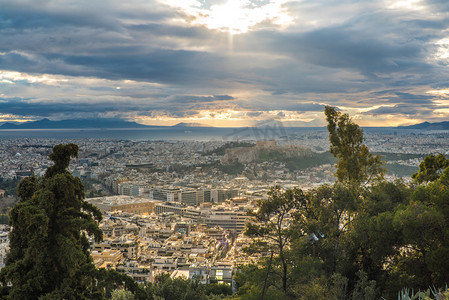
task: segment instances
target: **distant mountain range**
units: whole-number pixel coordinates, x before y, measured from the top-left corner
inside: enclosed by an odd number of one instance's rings
[[[85,129],[90,128],[94,129],[121,128],[155,128],[168,127],[166,126],[145,125],[119,119],[110,118],[88,119],[73,119],[54,121],[45,118],[38,121],[32,121],[16,124],[7,122],[0,126],[0,130],[3,129]],[[171,127],[203,127],[200,123],[179,123]]]
[[[52,121],[48,119],[43,119],[38,121],[32,121],[19,124],[8,123],[8,122],[0,126],[0,129],[72,129],[95,128],[143,128],[160,127],[158,126],[149,126],[123,120],[119,119],[78,119],[68,120]]]
[[[0,130],[5,129],[85,129],[90,128],[94,129],[121,128],[162,128],[168,126],[163,126],[145,125],[120,119],[110,118],[100,118],[98,119],[74,119],[55,121],[44,119],[37,121],[33,121],[17,124],[7,122],[0,126]],[[433,123],[426,122],[408,126],[399,126],[395,128],[402,129],[429,130],[449,130],[449,121]],[[170,127],[209,127],[198,123],[179,123]]]
[[[211,126],[204,125],[200,123],[188,123],[183,122],[179,123],[173,126],[178,127],[209,127]]]
[[[409,129],[428,130],[449,130],[449,121],[443,121],[445,122],[441,122],[433,123],[425,122],[418,124],[407,126],[399,126],[396,128],[401,129]]]

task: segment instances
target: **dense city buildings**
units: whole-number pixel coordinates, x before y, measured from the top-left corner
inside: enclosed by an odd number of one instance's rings
[[[326,151],[329,147],[327,131],[317,130],[293,134],[287,138],[274,141],[239,141],[231,143],[224,141],[148,141],[102,140],[3,139],[0,145],[0,175],[2,181],[15,180],[31,175],[42,176],[50,163],[48,155],[55,144],[73,142],[79,145],[79,157],[70,163],[70,172],[84,182],[87,201],[100,209],[104,217],[100,225],[103,232],[103,243],[91,242],[91,253],[97,268],[112,268],[129,275],[138,281],[151,281],[160,273],[169,273],[173,277],[182,276],[199,279],[203,283],[225,282],[232,284],[233,272],[239,264],[255,261],[260,253],[249,256],[241,250],[250,241],[242,234],[249,219],[247,212],[254,209],[257,200],[266,198],[267,192],[273,186],[312,188],[322,184],[335,182],[332,157]],[[431,153],[446,153],[449,143],[446,133],[425,134],[385,132],[366,132],[366,143],[372,152],[381,153],[387,162],[387,168],[391,168],[387,178],[394,179],[404,176],[405,181],[413,173],[424,156]],[[8,226],[3,226],[0,231],[0,267],[4,265],[8,242]],[[3,187],[0,191],[4,212],[15,202],[15,196]]]

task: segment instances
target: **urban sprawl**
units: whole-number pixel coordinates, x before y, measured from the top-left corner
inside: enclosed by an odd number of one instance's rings
[[[302,189],[309,189],[322,184],[334,182],[332,161],[320,164],[320,156],[329,149],[328,135],[326,131],[308,131],[301,134],[291,135],[284,139],[251,141],[149,141],[101,140],[3,139],[0,144],[0,177],[4,180],[16,180],[31,175],[42,176],[51,164],[48,155],[55,144],[72,142],[79,145],[79,158],[71,161],[70,172],[84,182],[87,201],[98,207],[103,212],[103,219],[100,224],[103,234],[103,243],[91,242],[91,255],[98,268],[111,268],[129,275],[138,281],[151,281],[160,273],[169,273],[173,278],[180,276],[196,279],[204,283],[224,282],[232,284],[232,277],[238,265],[254,261],[263,253],[248,255],[242,249],[251,242],[243,234],[246,223],[251,221],[247,212],[255,209],[257,200],[266,198],[268,190],[276,185],[286,188],[298,187]],[[416,170],[423,156],[432,153],[447,153],[449,141],[445,132],[400,134],[392,133],[366,133],[366,143],[372,152],[396,154],[386,163]],[[4,266],[4,261],[8,247],[8,225],[2,225],[0,236],[0,267]],[[0,189],[3,213],[7,212],[7,203],[14,203],[16,199]],[[302,160],[309,162],[297,167],[288,163]],[[387,179],[394,180],[402,176],[389,172]],[[309,165],[312,159],[317,159],[316,165]]]

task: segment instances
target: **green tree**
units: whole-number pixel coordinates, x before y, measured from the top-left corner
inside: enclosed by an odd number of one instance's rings
[[[301,204],[301,208],[294,214],[295,220],[294,224],[296,232],[301,231],[305,232],[306,236],[299,241],[295,241],[295,252],[304,255],[310,255],[318,258],[322,263],[322,270],[326,276],[330,277],[336,272],[344,272],[345,267],[346,245],[347,233],[352,227],[356,213],[356,208],[358,197],[358,192],[351,187],[338,183],[334,185],[323,185],[316,189],[307,191],[305,199]]]
[[[169,274],[161,274],[155,278],[155,282],[154,283],[149,290],[149,298],[152,299],[180,300],[204,300],[208,299],[208,298],[205,292],[205,285],[200,284],[198,281],[189,280],[184,278],[176,278],[172,279]]]
[[[6,259],[6,266],[1,270],[2,293],[6,299],[94,299],[103,298],[103,291],[98,287],[97,276],[97,271],[90,256],[87,235],[93,236],[97,242],[103,238],[97,222],[102,218],[100,211],[90,204],[83,200],[84,196],[83,186],[80,180],[74,177],[66,170],[72,157],[77,157],[78,151],[78,146],[73,144],[55,146],[49,157],[55,164],[48,168],[44,177],[40,178],[33,176],[25,178],[20,182],[18,189],[19,201],[10,212],[10,224],[13,228],[10,234],[10,250]]]
[[[133,300],[135,299],[133,294],[129,291],[125,290],[115,290],[112,292],[111,299],[112,300]]]
[[[337,111],[334,107],[326,106],[325,111],[326,119],[328,123],[327,128],[329,133],[330,151],[337,159],[336,168],[336,176],[338,181],[343,182],[359,184],[363,184],[370,181],[383,178],[385,170],[382,166],[381,156],[371,154],[367,146],[363,144],[363,130],[350,119],[349,115]]]
[[[401,288],[408,286],[417,289],[426,289],[430,286],[442,287],[449,282],[449,263],[446,257],[449,252],[449,168],[446,168],[439,178],[425,185],[421,185],[415,188],[407,205],[397,207],[393,221],[394,228],[401,233],[402,245],[401,252],[392,259],[391,276],[391,282],[399,282],[395,285],[388,288],[391,292],[402,284]]]
[[[7,196],[17,196],[17,187],[20,180],[18,179],[5,179],[2,177],[0,177],[0,189],[4,189]]]
[[[258,252],[266,253],[270,255],[267,265],[266,276],[264,280],[264,289],[262,289],[262,295],[264,292],[270,275],[277,274],[271,277],[269,284],[281,290],[285,297],[292,297],[289,287],[289,280],[290,262],[288,253],[293,232],[291,231],[290,224],[292,220],[291,215],[296,209],[300,207],[300,203],[304,200],[304,193],[299,189],[289,189],[283,192],[278,186],[271,189],[268,194],[268,199],[258,201],[257,206],[257,210],[249,212],[254,221],[247,224],[245,235],[254,238],[252,244],[244,250],[247,252]],[[272,281],[280,277],[280,284]]]
[[[260,203],[253,215],[258,217],[248,227],[249,236],[258,237],[249,249],[253,251],[264,251],[265,255],[257,264],[242,266],[236,276],[239,299],[259,299],[264,292],[267,299],[285,298],[308,299],[394,299],[404,287],[425,290],[432,286],[442,287],[449,282],[449,262],[446,257],[449,250],[449,161],[442,155],[426,157],[420,167],[420,171],[413,178],[422,185],[406,185],[402,181],[388,182],[381,180],[383,173],[380,157],[371,155],[363,143],[363,131],[349,119],[348,115],[337,112],[328,106],[325,111],[329,122],[331,151],[337,158],[337,183],[333,185],[324,185],[293,198],[294,209],[285,211],[283,205],[287,202],[279,187],[273,198]],[[282,289],[282,263],[281,248],[287,263],[287,290]],[[289,222],[281,222],[289,219],[287,215],[294,216]]]
[[[449,168],[449,160],[441,153],[437,155],[433,155],[426,156],[419,166],[419,172],[412,174],[412,178],[419,183],[431,182],[437,180],[441,175],[444,169]]]

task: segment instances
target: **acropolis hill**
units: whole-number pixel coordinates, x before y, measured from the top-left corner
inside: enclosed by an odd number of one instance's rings
[[[282,147],[278,146],[276,140],[267,140],[263,141],[258,141],[254,147],[243,147],[231,148],[227,149],[221,163],[229,163],[235,161],[242,163],[250,163],[261,159],[263,155],[269,155],[270,153],[274,153],[279,154],[285,157],[306,157],[311,155],[312,153],[311,149],[307,147],[295,145],[290,145]]]

